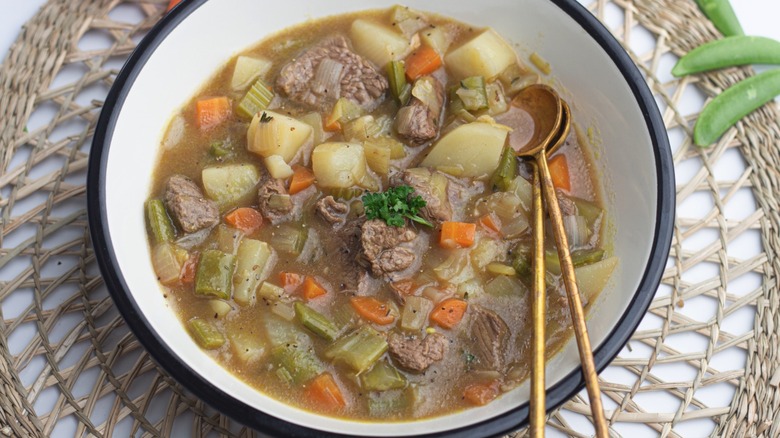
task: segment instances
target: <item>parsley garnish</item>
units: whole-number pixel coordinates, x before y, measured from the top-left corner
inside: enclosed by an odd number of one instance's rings
[[[404,218],[432,227],[434,225],[418,215],[419,210],[426,206],[426,201],[419,196],[410,197],[414,190],[412,187],[404,185],[390,188],[384,192],[380,193],[368,193],[362,197],[366,216],[369,219],[381,219],[391,226],[400,227],[404,226]]]
[[[262,123],[268,123],[273,120],[273,118],[272,116],[268,116],[264,111],[261,115],[259,122]]]

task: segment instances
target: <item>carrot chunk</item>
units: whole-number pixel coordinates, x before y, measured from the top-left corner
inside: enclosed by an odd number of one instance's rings
[[[170,0],[170,1],[167,7],[166,11],[169,11],[173,9],[177,4],[181,2],[181,0]]]
[[[406,71],[406,75],[409,80],[413,81],[420,77],[431,73],[438,69],[442,64],[441,56],[430,46],[424,45],[408,56],[405,62]]]
[[[350,299],[351,304],[357,313],[368,321],[381,325],[391,324],[396,318],[390,313],[391,309],[387,304],[372,297],[357,296]]]
[[[480,218],[479,223],[486,229],[500,234],[501,229],[499,221],[497,217],[493,213],[489,213]]]
[[[282,271],[279,274],[279,280],[281,285],[285,290],[289,291],[293,291],[299,287],[304,281],[304,276],[296,273]]]
[[[499,382],[496,380],[486,383],[477,383],[469,385],[465,388],[463,395],[465,400],[474,405],[478,406],[482,406],[497,398],[499,391]]]
[[[311,300],[318,297],[326,294],[327,292],[322,286],[318,284],[314,278],[308,275],[303,282],[303,295],[306,300]]]
[[[301,166],[295,166],[293,176],[291,177],[290,186],[288,191],[290,195],[303,191],[314,183],[315,179],[313,172],[309,169],[305,167]]]
[[[244,232],[246,234],[251,234],[262,226],[263,218],[260,212],[253,208],[245,207],[241,208],[237,208],[225,216],[225,222],[229,225]]]
[[[571,187],[570,177],[567,160],[565,155],[559,154],[548,160],[548,165],[553,183],[555,187],[563,190],[570,191]]]
[[[341,391],[330,373],[325,372],[312,380],[308,385],[306,392],[308,399],[314,401],[323,408],[332,409],[340,409],[346,407],[346,401]]]
[[[190,256],[183,264],[181,269],[180,278],[181,283],[185,285],[190,285],[194,283],[195,276],[197,269],[199,258],[199,253],[194,251]]]
[[[232,112],[230,100],[224,96],[201,99],[196,102],[196,123],[201,130],[210,130],[228,119]]]
[[[461,321],[467,308],[467,302],[456,298],[451,298],[443,301],[435,307],[430,316],[432,322],[444,328],[451,329]]]
[[[470,247],[474,243],[476,228],[476,224],[471,223],[453,222],[443,222],[440,237],[440,246],[451,249],[456,248],[463,248]]]

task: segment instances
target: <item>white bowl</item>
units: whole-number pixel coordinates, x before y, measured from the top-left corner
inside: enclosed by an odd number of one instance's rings
[[[88,198],[91,233],[103,275],[119,309],[146,349],[173,377],[212,406],[246,424],[273,435],[322,436],[332,434],[367,436],[414,436],[418,435],[487,436],[508,432],[525,424],[528,413],[528,384],[514,390],[485,406],[430,419],[393,423],[349,421],[306,412],[263,395],[220,367],[194,343],[164,300],[150,262],[143,214],[162,133],[171,114],[190,99],[202,84],[234,54],[274,32],[310,19],[363,9],[390,7],[393,0],[287,0],[279,3],[253,0],[186,0],[156,26],[140,44],[115,81],[99,121],[90,158]],[[407,6],[442,14],[478,26],[491,26],[513,43],[524,58],[533,51],[549,61],[568,101],[573,103],[574,118],[582,127],[596,126],[601,139],[596,166],[605,177],[605,195],[613,227],[614,253],[621,262],[610,284],[593,307],[588,323],[598,369],[603,369],[624,345],[644,314],[659,283],[670,246],[674,212],[674,186],[673,165],[664,126],[650,91],[634,64],[607,30],[574,0],[408,0]],[[547,367],[548,408],[558,406],[584,386],[573,338]]]

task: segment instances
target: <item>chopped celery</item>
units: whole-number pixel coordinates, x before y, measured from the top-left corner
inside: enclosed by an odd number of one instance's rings
[[[269,196],[268,204],[268,208],[272,210],[281,211],[285,211],[289,210],[293,208],[293,204],[291,196],[288,194],[273,194]]]
[[[295,317],[295,311],[293,305],[289,303],[280,301],[276,301],[271,304],[271,312],[280,317],[288,321],[292,321]]]
[[[267,243],[252,239],[243,239],[239,245],[236,257],[236,267],[233,279],[234,283],[233,299],[239,304],[244,305],[250,304],[254,297],[258,284],[266,278],[274,262],[273,254]]]
[[[279,286],[272,284],[265,280],[257,291],[257,295],[261,298],[270,301],[276,301],[282,298],[285,294],[285,290]]]
[[[276,346],[271,352],[272,358],[275,365],[286,370],[289,374],[293,383],[300,385],[314,378],[325,370],[325,366],[317,357],[309,345],[289,343]]]
[[[481,76],[472,76],[461,81],[461,87],[456,92],[456,93],[463,103],[465,109],[473,111],[483,109],[488,107],[488,104],[484,78]]]
[[[204,349],[216,349],[222,346],[225,342],[225,338],[215,326],[207,321],[200,318],[193,318],[188,321],[188,324],[190,332],[195,341]]]
[[[206,250],[201,254],[195,278],[195,294],[199,295],[212,296],[226,300],[230,298],[231,293],[232,277],[235,257],[218,250]]]
[[[599,248],[594,249],[586,249],[573,251],[571,254],[572,262],[575,267],[578,267],[593,264],[602,260],[604,256],[605,252]]]
[[[355,141],[362,142],[370,138],[376,137],[380,134],[382,127],[375,121],[374,117],[370,115],[366,115],[358,118],[357,119],[346,124],[343,128],[344,139],[348,141]]]
[[[239,230],[220,223],[214,231],[214,240],[217,249],[227,254],[235,255],[236,251],[243,236],[243,233]]]
[[[557,275],[561,275],[560,259],[559,261],[557,250],[554,248],[545,250],[545,265],[546,271]]]
[[[401,31],[405,37],[410,38],[415,34],[424,28],[428,28],[428,23],[423,14],[418,11],[405,6],[397,5],[394,9],[392,16],[393,26],[401,30]]]
[[[489,115],[494,116],[506,112],[508,108],[505,96],[500,84],[497,81],[486,85],[486,92],[489,111],[488,110]]]
[[[168,242],[174,239],[176,234],[174,226],[161,199],[151,199],[146,203],[147,216],[147,220],[153,236],[155,244],[156,243]]]
[[[181,264],[177,255],[175,246],[168,242],[164,242],[155,246],[152,251],[152,265],[159,281],[164,284],[171,284],[179,281],[181,272]]]
[[[577,208],[577,213],[585,218],[588,223],[589,227],[593,228],[598,219],[603,215],[603,209],[594,203],[594,202],[574,197],[569,198],[572,200]]]
[[[251,119],[259,112],[267,109],[270,103],[274,99],[274,94],[270,86],[265,83],[262,78],[259,78],[252,86],[247,93],[238,104],[237,113],[241,116],[247,119]]]
[[[332,308],[332,315],[336,324],[341,327],[347,327],[351,326],[354,320],[355,314],[352,306],[345,302],[338,305],[334,305]]]
[[[406,157],[406,152],[403,143],[389,136],[381,136],[379,137],[369,139],[364,142],[364,148],[370,147],[368,145],[385,147],[390,149],[390,159],[398,159]]]
[[[505,264],[496,262],[492,262],[487,265],[487,271],[493,274],[499,275],[510,276],[515,276],[516,272],[514,268]]]
[[[337,338],[339,331],[338,327],[324,315],[316,311],[302,302],[296,302],[294,305],[296,315],[300,323],[317,335],[329,341],[333,341]]]
[[[211,299],[213,300],[209,300],[209,307],[214,314],[215,318],[222,318],[228,314],[232,309],[231,305],[226,301],[215,299]]]
[[[273,233],[270,239],[271,246],[276,250],[283,253],[296,256],[300,255],[305,245],[308,236],[307,229],[289,225],[282,225]]]
[[[507,191],[512,187],[512,183],[516,176],[517,172],[517,160],[515,152],[510,146],[506,146],[501,156],[498,167],[494,173],[491,180],[492,185],[497,189],[503,191]]]
[[[325,126],[332,126],[337,122],[345,125],[346,123],[356,119],[362,115],[362,109],[357,104],[346,98],[343,97],[338,99],[338,100],[334,106],[331,114],[328,118]]]
[[[403,106],[407,104],[411,96],[411,85],[406,82],[404,61],[391,61],[387,66],[387,73],[389,78],[390,90],[397,103],[401,106]]]
[[[281,367],[276,369],[275,373],[278,378],[284,383],[289,386],[293,385],[293,380],[292,376],[288,370],[285,368]]]
[[[400,325],[403,330],[414,331],[421,330],[427,322],[429,313],[434,308],[434,303],[430,300],[424,297],[410,296],[406,298],[401,317]]]
[[[406,386],[407,380],[403,374],[385,360],[380,360],[369,371],[360,375],[361,385],[362,389],[372,391],[384,391],[392,389],[401,389]]]
[[[403,391],[398,390],[370,393],[367,401],[370,417],[385,419],[395,417],[403,416],[410,404],[410,396]]]
[[[525,291],[525,287],[515,276],[498,275],[488,282],[485,286],[485,293],[495,296],[516,296]]]
[[[387,349],[388,345],[384,337],[378,332],[368,325],[364,325],[333,343],[325,352],[325,357],[331,360],[344,363],[358,373],[365,371],[381,357]]]

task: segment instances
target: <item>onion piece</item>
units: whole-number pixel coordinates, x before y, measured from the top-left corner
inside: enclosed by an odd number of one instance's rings
[[[590,232],[586,218],[578,215],[572,215],[568,216],[564,216],[562,220],[567,239],[570,247],[576,248],[585,246],[588,244],[590,237]]]
[[[315,94],[323,95],[336,100],[340,94],[340,86],[342,74],[344,70],[344,65],[330,58],[325,58],[318,65],[311,83],[311,89]]]

